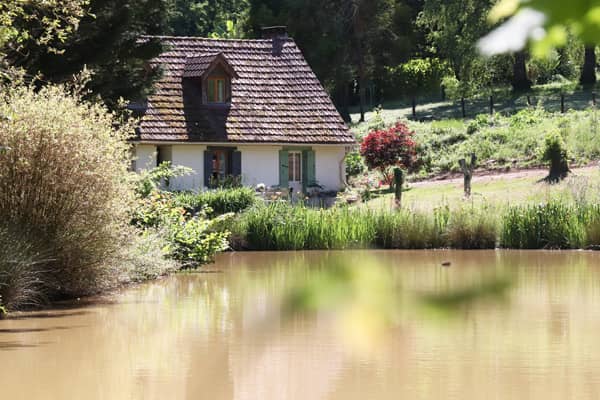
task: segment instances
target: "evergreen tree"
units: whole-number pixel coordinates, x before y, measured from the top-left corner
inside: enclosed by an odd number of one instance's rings
[[[136,100],[146,95],[159,71],[150,70],[147,61],[161,53],[162,47],[157,39],[141,40],[142,35],[155,35],[164,34],[166,30],[165,24],[167,9],[167,0],[90,0],[89,13],[80,20],[78,29],[64,41],[56,41],[49,43],[59,51],[48,53],[44,47],[33,41],[26,41],[20,51],[14,52],[9,56],[13,64],[24,68],[32,75],[40,74],[41,82],[59,82],[72,79],[73,75],[86,68],[93,74],[88,87],[93,95],[98,96],[110,106],[114,106],[121,97],[127,100]]]

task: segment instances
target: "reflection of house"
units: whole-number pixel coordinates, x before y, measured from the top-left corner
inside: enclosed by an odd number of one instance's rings
[[[348,146],[354,145],[354,137],[345,125],[330,99],[292,39],[287,37],[284,28],[265,28],[265,40],[230,40],[183,37],[163,37],[167,50],[153,62],[163,68],[163,76],[157,83],[155,93],[148,98],[135,143],[138,170],[151,167],[162,161],[170,161],[174,164],[188,166],[195,170],[196,175],[180,178],[173,183],[174,189],[199,189],[208,186],[212,179],[221,179],[227,176],[240,176],[245,185],[263,184],[301,189],[316,183],[333,190],[340,189],[343,181],[343,160]]]

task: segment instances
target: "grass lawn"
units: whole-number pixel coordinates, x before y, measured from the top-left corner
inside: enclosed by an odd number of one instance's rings
[[[560,184],[550,185],[540,181],[546,174],[547,170],[530,170],[494,175],[473,176],[472,185],[472,195],[470,200],[463,200],[463,185],[462,178],[450,179],[442,181],[430,181],[411,183],[407,184],[403,195],[402,204],[407,207],[422,210],[431,210],[436,207],[448,204],[451,207],[467,204],[488,204],[494,208],[501,208],[510,204],[517,204],[529,202],[541,202],[551,198],[563,197],[569,201],[578,196],[597,196],[600,188],[600,170],[597,166],[574,169],[572,175]],[[374,209],[388,209],[394,207],[394,195],[386,190],[375,190],[372,194],[376,197],[364,204],[368,207]]]

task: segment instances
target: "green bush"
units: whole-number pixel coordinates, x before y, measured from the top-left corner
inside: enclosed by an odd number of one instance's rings
[[[35,274],[43,284],[44,294],[50,297],[85,295],[115,284],[114,265],[121,246],[132,196],[128,170],[130,164],[128,137],[134,132],[133,126],[117,119],[100,105],[86,103],[77,95],[69,93],[61,86],[48,86],[38,91],[28,87],[3,87],[0,96],[0,144],[9,148],[0,157],[0,220],[12,231],[18,230],[27,240],[33,251],[47,255]]]
[[[243,187],[241,188],[211,190],[199,193],[184,192],[176,194],[174,200],[174,204],[187,210],[191,213],[197,212],[206,207],[212,209],[212,215],[219,215],[229,213],[238,213],[252,206],[257,200],[256,196],[252,188]]]
[[[212,261],[216,253],[226,250],[229,247],[228,240],[230,233],[216,228],[222,226],[222,221],[226,219],[231,219],[231,215],[225,214],[212,220],[208,219],[203,215],[196,216],[188,220],[174,221],[167,227],[168,246],[167,250],[170,256],[174,259],[183,262],[187,265],[196,266],[200,264],[204,264]]]
[[[354,151],[346,155],[345,161],[346,169],[346,174],[349,176],[355,176],[359,175],[365,171],[366,167],[362,158],[358,151]]]
[[[147,197],[153,192],[157,191],[163,183],[167,188],[171,179],[192,174],[193,170],[187,167],[181,166],[173,166],[170,161],[165,161],[156,167],[148,171],[143,171],[139,174],[136,186],[136,194],[141,198]]]

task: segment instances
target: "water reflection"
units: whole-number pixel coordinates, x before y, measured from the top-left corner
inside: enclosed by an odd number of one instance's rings
[[[350,253],[353,262],[366,266],[373,258],[386,269],[392,282],[406,292],[438,293],[481,282],[494,276],[513,276],[513,285],[505,302],[486,302],[462,308],[455,319],[439,319],[406,301],[397,306],[401,322],[385,339],[377,351],[367,355],[343,344],[334,322],[336,310],[325,310],[312,314],[298,314],[286,319],[279,303],[286,289],[341,256],[340,252],[258,253],[223,254],[212,269],[223,273],[183,274],[117,294],[111,304],[98,304],[80,308],[19,315],[16,319],[0,321],[0,383],[2,398],[21,399],[202,399],[437,399],[522,398],[537,399],[594,398],[600,389],[600,350],[597,338],[600,327],[600,254],[584,252],[547,252],[371,251]],[[439,267],[444,260],[453,263],[449,269]]]

